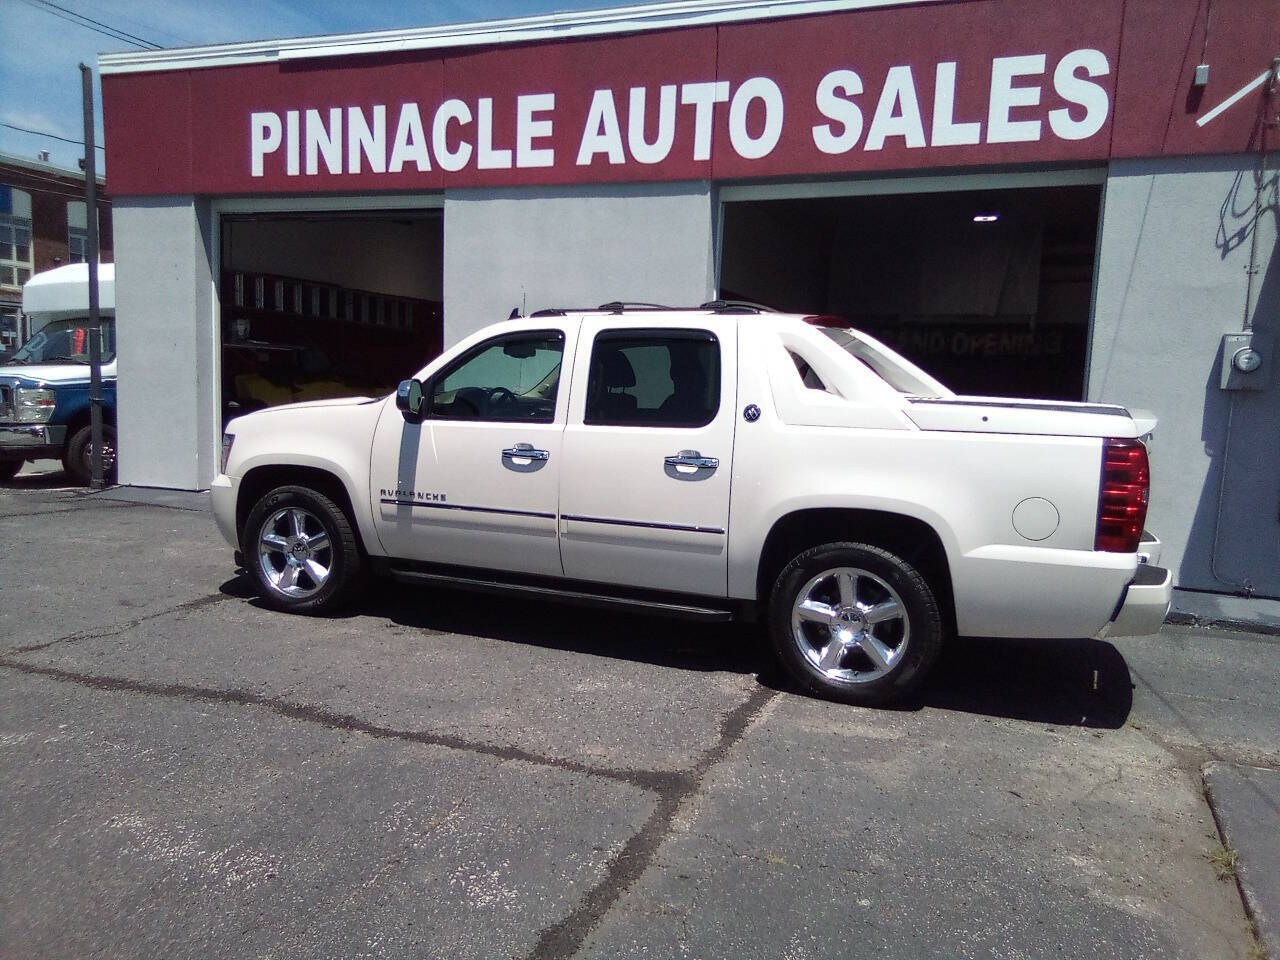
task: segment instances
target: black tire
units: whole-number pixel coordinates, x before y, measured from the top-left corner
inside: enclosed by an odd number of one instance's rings
[[[24,465],[25,461],[19,460],[0,460],[0,483],[8,482],[14,479]]]
[[[62,460],[65,472],[78,484],[85,486],[91,484],[92,468],[91,460],[92,440],[92,429],[90,425],[84,425],[73,433],[65,448]],[[113,426],[102,424],[104,452],[103,469],[105,483],[114,484],[117,476],[116,434]]]
[[[364,558],[350,519],[342,508],[327,496],[311,488],[291,485],[275,488],[260,498],[250,511],[240,532],[241,551],[262,600],[274,609],[299,614],[322,614],[337,610],[355,594],[364,574]],[[294,596],[287,595],[288,583],[272,583],[265,566],[281,572],[289,563],[289,551],[269,551],[265,559],[259,547],[267,524],[274,517],[281,517],[273,525],[272,530],[291,529],[294,508],[305,514],[305,539],[314,541],[321,528],[329,544],[306,556],[323,565],[327,563],[327,576],[321,584],[305,569],[293,579],[305,593]],[[285,533],[286,541],[301,539]]]
[[[932,589],[917,569],[889,551],[867,544],[843,542],[815,546],[796,557],[780,572],[769,597],[768,623],[771,646],[788,675],[808,693],[847,703],[871,706],[899,701],[918,687],[935,663],[944,642],[944,622]],[[805,612],[794,609],[803,592],[815,603],[814,596],[832,598],[814,616],[826,616],[826,608],[848,619],[837,621],[846,640],[835,648],[835,659],[823,670],[824,655],[835,634],[824,623],[807,621]],[[840,570],[860,571],[871,576],[850,575],[857,604],[852,607],[840,600]],[[862,607],[879,607],[881,613],[902,612],[871,627],[861,618]],[[878,639],[881,663],[872,658],[867,646]]]

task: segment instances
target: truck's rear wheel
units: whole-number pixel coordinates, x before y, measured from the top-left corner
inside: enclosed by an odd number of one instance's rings
[[[349,600],[361,578],[363,562],[350,521],[341,507],[323,494],[304,486],[282,486],[268,492],[256,503],[247,516],[240,537],[243,556],[263,600],[276,609],[306,614],[327,613]]]
[[[809,692],[845,702],[866,705],[884,704],[904,697],[919,685],[937,658],[943,639],[943,621],[932,590],[921,574],[905,561],[880,547],[857,543],[831,543],[812,548],[793,559],[778,576],[770,597],[769,632],[774,649],[790,676]]]
[[[79,485],[89,485],[92,477],[92,430],[90,425],[84,425],[73,433],[64,450],[63,465],[68,475]],[[103,441],[103,473],[105,482],[114,484],[116,477],[116,435],[113,427],[103,423],[102,429]]]
[[[0,460],[0,482],[7,482],[14,479],[25,463],[21,460]]]

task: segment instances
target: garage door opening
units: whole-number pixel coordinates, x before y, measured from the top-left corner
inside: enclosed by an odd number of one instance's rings
[[[720,296],[767,304],[787,311],[838,315],[897,349],[957,392],[999,396],[1076,400],[1084,398],[1093,274],[1100,205],[1100,186],[1067,187],[731,202],[724,204]]]
[[[240,414],[276,404],[349,396],[383,396],[442,350],[443,219],[439,210],[405,212],[228,215],[221,219],[221,381],[223,422]]]

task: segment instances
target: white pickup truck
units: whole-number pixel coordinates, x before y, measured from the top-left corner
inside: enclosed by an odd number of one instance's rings
[[[888,347],[829,318],[785,315],[720,301],[697,309],[635,309],[617,303],[590,311],[550,310],[496,324],[467,337],[385,398],[300,403],[251,413],[229,424],[212,496],[217,524],[269,604],[284,611],[318,614],[350,598],[370,570],[406,581],[711,619],[763,617],[775,652],[792,677],[813,693],[856,703],[885,703],[919,685],[950,635],[1039,639],[1155,633],[1169,610],[1172,577],[1158,563],[1159,541],[1143,532],[1150,479],[1145,442],[1156,421],[1115,406],[958,396]]]

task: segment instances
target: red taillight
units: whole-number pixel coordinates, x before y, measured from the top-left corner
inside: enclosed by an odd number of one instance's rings
[[[1145,445],[1140,440],[1111,438],[1104,441],[1100,492],[1094,550],[1127,553],[1136,552],[1144,529],[1147,510],[1150,481],[1149,463]]]

